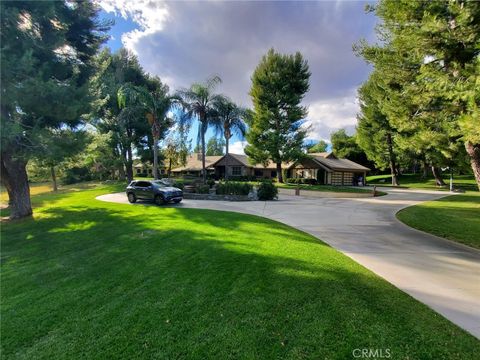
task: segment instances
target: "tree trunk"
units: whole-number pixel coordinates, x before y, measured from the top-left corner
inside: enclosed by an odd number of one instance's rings
[[[475,176],[476,182],[479,189],[480,191],[480,144],[473,144],[470,142],[466,142],[465,145],[466,151],[470,158],[470,161],[474,176]]]
[[[128,144],[126,151],[125,162],[126,173],[127,179],[129,183],[133,180],[133,164],[132,151],[131,144]]]
[[[120,181],[124,181],[126,177],[125,172],[124,166],[123,163],[119,166],[118,170],[119,172],[119,179]]]
[[[172,160],[170,156],[169,161],[169,165],[167,171],[167,177],[170,178],[171,174],[172,164]]]
[[[203,130],[201,135],[201,139],[202,165],[202,173],[203,183],[206,184],[206,170],[205,155],[206,151],[205,146],[205,133]]]
[[[276,164],[277,178],[279,183],[283,183],[283,178],[281,162],[277,162]]]
[[[226,150],[225,161],[225,180],[228,180],[228,163],[229,145],[229,138],[226,132],[225,137]]]
[[[153,171],[154,179],[157,180],[158,180],[158,138],[155,137],[154,139],[153,146],[153,154],[154,158],[153,165]]]
[[[428,165],[426,161],[424,160],[422,160],[423,173],[422,174],[421,178],[423,179],[427,179],[428,175]]]
[[[393,144],[392,137],[390,133],[388,133],[387,136],[387,140],[389,156],[389,162],[391,173],[392,182],[392,186],[399,186],[399,183],[397,173],[397,169],[395,155],[393,149]]]
[[[0,163],[1,165],[1,182],[7,190],[9,196],[10,214],[10,219],[17,219],[33,215],[32,212],[30,197],[30,192],[26,167],[27,162],[25,160],[17,159],[13,159],[11,154],[2,151]]]
[[[442,187],[446,186],[446,185],[442,178],[442,174],[441,169],[436,167],[432,165],[431,170],[432,168],[432,173],[435,179],[435,182],[437,186],[442,186]]]
[[[56,192],[58,191],[56,175],[55,171],[55,167],[53,166],[51,166],[51,170],[52,184],[53,191]]]

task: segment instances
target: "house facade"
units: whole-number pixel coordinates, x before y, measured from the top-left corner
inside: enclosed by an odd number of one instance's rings
[[[139,163],[138,163],[133,166],[134,172],[134,176],[143,177],[153,177],[153,166],[149,164]],[[159,165],[159,170],[160,175],[164,175],[168,172],[167,171],[166,167],[162,165]]]
[[[371,170],[370,169],[347,159],[338,158],[332,152],[328,153],[310,153],[306,158],[294,163],[282,163],[282,170],[285,171],[286,178],[294,178],[315,179],[319,184],[345,186],[357,185],[359,182],[364,185],[367,172]],[[228,173],[228,179],[242,178],[249,177],[259,179],[269,179],[277,177],[277,173],[276,164],[272,162],[265,164],[251,164],[247,155],[232,154],[228,154],[223,156],[206,156],[205,159],[207,174],[213,176],[217,179],[224,179]],[[185,176],[200,177],[202,169],[202,155],[195,153],[188,157],[185,166],[181,166],[170,170],[174,176]]]
[[[293,178],[303,178],[316,179],[319,184],[345,186],[356,185],[360,184],[365,186],[366,173],[371,170],[364,166],[349,160],[337,157],[331,152],[326,152],[322,153],[310,153],[308,157],[296,163],[291,169]]]
[[[264,164],[250,164],[247,155],[229,154],[221,157],[214,163],[212,165],[216,177],[220,178],[224,178],[227,173],[228,177],[233,179],[236,177],[244,177],[267,178],[275,178],[277,175],[276,164],[270,163],[265,166]]]
[[[306,158],[294,163],[283,163],[282,168],[285,172],[287,178],[296,178],[315,179],[319,184],[344,186],[357,185],[359,182],[364,185],[365,183],[366,174],[370,169],[347,159],[338,158],[332,153],[311,153]],[[216,178],[224,178],[227,172],[229,178],[233,179],[236,177],[254,177],[258,179],[273,178],[277,177],[276,164],[272,162],[266,164],[251,164],[247,155],[229,154],[221,157],[210,165],[210,170],[214,172]]]

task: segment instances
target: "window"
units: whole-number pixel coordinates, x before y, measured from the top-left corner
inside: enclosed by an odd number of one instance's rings
[[[137,181],[135,185],[136,187],[145,188],[149,187],[151,184],[147,182],[143,181]]]
[[[271,171],[271,177],[273,178],[277,177],[277,171]]]
[[[263,177],[263,170],[254,169],[256,170],[254,171],[255,177]]]
[[[235,176],[241,176],[242,174],[242,168],[239,166],[233,166],[232,169],[232,175]]]

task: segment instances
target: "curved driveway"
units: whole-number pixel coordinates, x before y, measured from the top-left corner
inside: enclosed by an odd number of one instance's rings
[[[309,233],[327,243],[420,301],[426,304],[456,324],[480,338],[480,251],[410,228],[397,220],[395,215],[398,210],[420,202],[437,199],[446,196],[445,192],[393,189],[384,189],[389,195],[376,198],[343,199],[337,198],[310,198],[302,196],[281,195],[278,201],[262,202],[258,201],[244,202],[211,201],[201,200],[185,200],[174,207],[202,208],[253,214],[279,221]],[[99,200],[114,202],[128,203],[124,193],[99,196]]]

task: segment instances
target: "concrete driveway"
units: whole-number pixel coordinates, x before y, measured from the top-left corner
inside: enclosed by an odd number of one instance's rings
[[[395,189],[378,189],[388,192],[386,196],[375,198],[345,199],[335,198],[315,198],[281,195],[279,201],[259,202],[237,202],[194,200],[186,200],[173,207],[202,208],[253,214],[279,221],[309,233],[325,242],[385,279],[408,294],[431,307],[448,319],[480,339],[480,251],[412,229],[398,221],[395,216],[396,212],[405,207],[425,201],[437,199],[447,195],[445,192]],[[98,200],[123,203],[128,203],[124,193],[99,196]]]

